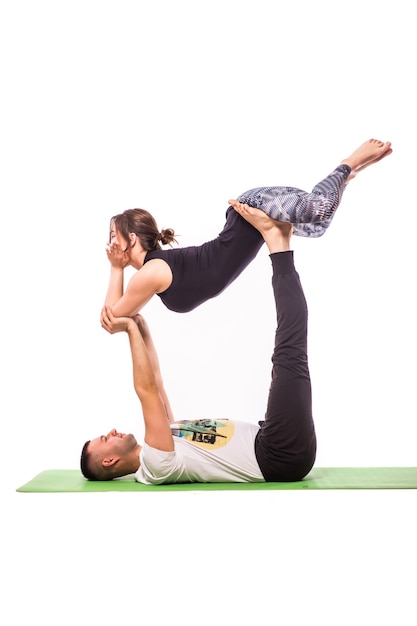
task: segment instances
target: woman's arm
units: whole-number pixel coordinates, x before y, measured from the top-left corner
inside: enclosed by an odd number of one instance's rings
[[[109,283],[104,305],[112,307],[123,296],[124,286],[124,270],[129,264],[129,259],[125,252],[117,242],[113,242],[107,245],[106,250],[107,256],[111,266]]]
[[[166,290],[170,285],[172,281],[172,273],[167,263],[160,259],[153,259],[137,270],[130,280],[123,294],[123,269],[112,266],[108,290],[106,298],[105,305],[110,306],[115,317],[133,316],[137,314],[156,293],[160,293]]]
[[[108,288],[105,300],[105,306],[113,306],[117,302],[118,302],[123,295],[124,287],[124,270],[123,268],[111,266],[110,276]]]

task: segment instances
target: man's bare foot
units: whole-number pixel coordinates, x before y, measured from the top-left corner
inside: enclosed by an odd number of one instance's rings
[[[348,183],[351,180],[361,171],[370,165],[379,161],[392,153],[391,142],[384,142],[374,139],[370,139],[364,143],[356,150],[351,155],[351,156],[341,162],[342,164],[346,164],[350,166],[351,172],[347,180]]]
[[[243,204],[232,198],[229,203],[241,216],[260,232],[266,243],[270,253],[278,252],[282,252],[290,250],[290,241],[293,230],[293,224],[281,222],[270,217],[261,210],[250,206],[247,204]]]

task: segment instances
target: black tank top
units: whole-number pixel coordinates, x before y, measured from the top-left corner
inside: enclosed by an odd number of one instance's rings
[[[223,291],[247,266],[255,257],[264,242],[260,233],[241,217],[231,206],[226,213],[227,218],[224,228],[217,238],[201,245],[170,249],[148,251],[145,257],[144,263],[156,258],[164,260],[169,266],[172,272],[173,280],[169,288],[162,293],[158,294],[165,306],[172,311],[183,313],[191,311],[207,300],[215,297]]]

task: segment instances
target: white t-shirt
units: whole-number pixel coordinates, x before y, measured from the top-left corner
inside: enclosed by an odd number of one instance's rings
[[[168,483],[201,482],[265,482],[256,459],[254,445],[256,435],[259,429],[258,425],[226,419],[181,421],[171,424],[175,448],[173,452],[160,451],[144,443],[140,455],[140,466],[134,477],[138,482],[154,485]]]

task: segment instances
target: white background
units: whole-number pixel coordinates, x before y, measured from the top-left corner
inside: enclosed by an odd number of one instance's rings
[[[215,237],[222,228],[228,199],[259,185],[290,185],[309,190],[368,137],[392,141],[394,154],[361,174],[349,185],[330,230],[321,240],[292,239],[296,261],[310,309],[309,350],[318,445],[317,466],[416,466],[415,352],[417,347],[415,289],[415,38],[412,6],[409,2],[243,1],[73,1],[3,2],[0,15],[2,271],[1,335],[4,523],[5,623],[82,624],[148,619],[154,624],[256,623],[311,624],[416,624],[409,564],[415,565],[416,492],[368,492],[36,495],[16,494],[15,489],[45,469],[77,467],[83,441],[114,428],[142,435],[140,408],[132,388],[127,337],[106,335],[98,323],[110,269],[104,252],[110,216],[137,205],[152,212],[160,227],[174,227],[181,245],[198,244]],[[229,417],[256,422],[263,417],[269,381],[274,322],[270,262],[264,247],[254,262],[224,294],[184,316],[167,311],[157,297],[142,310],[152,330],[176,418]]]

